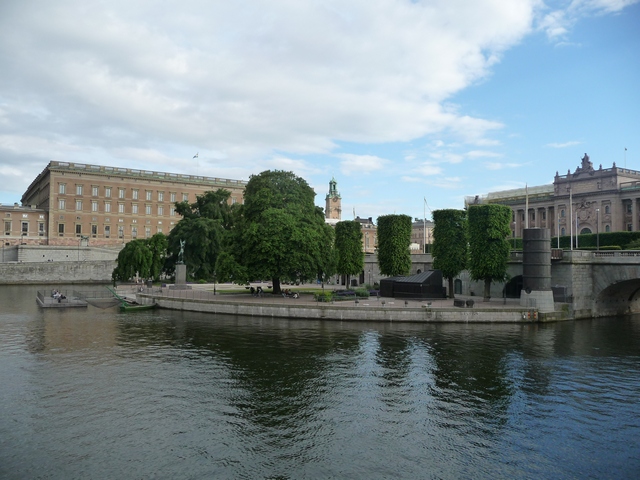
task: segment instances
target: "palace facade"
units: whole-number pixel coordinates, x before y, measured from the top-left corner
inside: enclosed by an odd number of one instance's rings
[[[557,236],[620,231],[640,231],[640,172],[616,166],[614,161],[612,168],[603,169],[601,165],[595,170],[586,152],[581,163],[573,173],[569,170],[565,176],[556,172],[553,184],[490,193],[485,196],[476,195],[465,198],[465,208],[477,204],[495,203],[509,206],[513,213],[511,227],[513,237],[522,238],[524,228],[549,228],[552,236]]]
[[[175,202],[195,203],[197,195],[223,188],[231,192],[230,203],[242,202],[246,181],[235,180],[103,166],[51,161],[31,184],[21,199],[22,206],[0,206],[4,224],[4,245],[27,244],[54,245],[79,245],[79,241],[96,246],[116,246],[137,238],[148,238],[157,233],[168,234],[181,217],[175,212]]]

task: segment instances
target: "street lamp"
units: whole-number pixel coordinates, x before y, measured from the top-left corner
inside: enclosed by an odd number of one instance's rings
[[[597,219],[597,226],[596,224],[597,232],[597,251],[599,251],[599,222],[600,224],[599,217],[600,208],[596,209]]]

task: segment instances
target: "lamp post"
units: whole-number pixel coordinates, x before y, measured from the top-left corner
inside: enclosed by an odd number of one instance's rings
[[[597,231],[597,251],[599,251],[599,222],[600,224],[599,217],[600,208],[596,209],[597,219],[597,223],[596,227]]]

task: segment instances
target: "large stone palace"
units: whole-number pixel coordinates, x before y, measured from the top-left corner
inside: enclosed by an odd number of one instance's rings
[[[580,164],[573,173],[569,170],[566,175],[560,175],[557,171],[552,184],[490,193],[485,196],[476,195],[465,198],[465,207],[476,204],[492,203],[507,205],[512,209],[513,213],[511,228],[513,237],[522,238],[523,228],[548,228],[553,236],[557,236],[620,231],[636,231],[640,229],[640,172],[618,167],[614,162],[612,168],[603,169],[601,165],[595,170],[586,152]]]
[[[180,219],[174,208],[175,202],[195,202],[196,196],[221,187],[231,192],[231,203],[242,202],[245,185],[244,181],[113,167],[51,161],[30,185],[21,198],[21,205],[0,205],[0,213],[3,219],[4,245],[78,245],[82,242],[97,246],[116,246],[137,238],[147,238],[159,232],[167,234]]]

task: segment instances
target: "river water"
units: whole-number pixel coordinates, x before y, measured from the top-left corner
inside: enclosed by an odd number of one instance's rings
[[[204,479],[277,479],[496,478],[619,479],[640,477],[640,317],[609,318],[540,325],[396,324],[329,322],[234,317],[161,310],[124,314],[115,309],[39,309],[35,303],[36,286],[0,287],[0,479]]]

